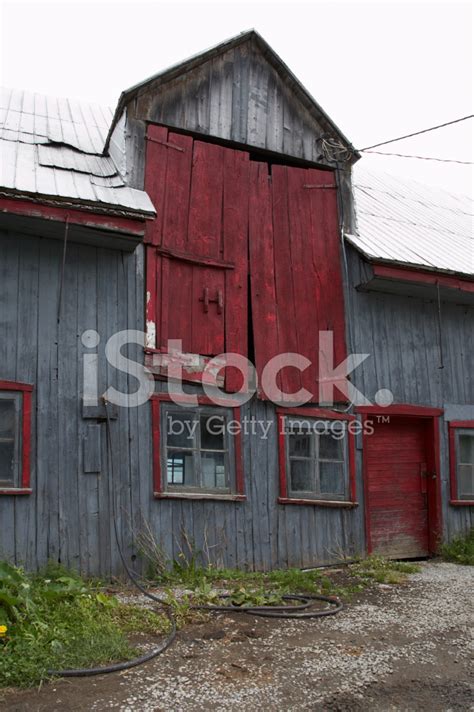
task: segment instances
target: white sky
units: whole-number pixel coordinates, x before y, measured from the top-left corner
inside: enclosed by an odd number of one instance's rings
[[[166,67],[251,27],[256,28],[279,54],[355,146],[359,148],[473,113],[473,15],[471,3],[445,2],[337,2],[265,2],[179,2],[130,2],[96,1],[29,2],[1,0],[1,40],[0,83],[59,96],[68,96],[114,106],[122,90]],[[362,160],[371,168],[404,175],[457,192],[473,195],[473,167],[408,159],[367,156]],[[378,149],[434,157],[473,161],[473,120]]]

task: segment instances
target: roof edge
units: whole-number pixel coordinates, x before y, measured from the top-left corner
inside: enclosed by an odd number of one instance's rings
[[[474,273],[470,272],[463,272],[435,267],[420,263],[415,263],[385,258],[375,257],[364,251],[354,240],[356,236],[346,233],[344,236],[348,243],[361,254],[368,263],[372,265],[394,265],[400,268],[404,268],[408,271],[416,271],[421,270],[431,272],[434,274],[442,274],[454,276],[467,281],[474,281]]]

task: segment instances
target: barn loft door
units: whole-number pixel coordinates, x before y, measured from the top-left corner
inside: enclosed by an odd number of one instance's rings
[[[195,140],[191,137],[171,133],[166,128],[151,125],[148,130],[146,169],[146,188],[156,207],[157,219],[150,224],[146,234],[149,247],[148,262],[155,274],[148,274],[149,300],[154,321],[154,344],[148,344],[158,349],[165,349],[169,339],[182,339],[184,352],[211,357],[229,351],[247,355],[247,253],[249,166],[248,154]],[[234,390],[241,384],[233,381],[237,376],[230,369],[226,376],[228,390]]]
[[[333,362],[335,366],[346,357],[343,293],[340,263],[338,217],[334,176],[330,171],[273,166],[270,176],[266,164],[253,162],[251,166],[250,212],[249,222],[252,307],[257,371],[260,377],[266,364],[275,355],[289,352],[298,353],[310,360],[312,364],[302,372],[290,366],[280,372],[278,385],[285,393],[295,393],[303,387],[314,394],[312,401],[318,401],[318,331],[332,331],[334,342]]]

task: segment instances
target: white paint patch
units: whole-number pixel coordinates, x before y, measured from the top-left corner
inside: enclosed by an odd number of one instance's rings
[[[147,320],[146,339],[146,346],[150,348],[155,348],[156,344],[156,327],[155,322],[151,320]]]

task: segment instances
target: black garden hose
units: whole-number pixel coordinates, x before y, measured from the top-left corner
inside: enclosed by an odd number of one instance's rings
[[[232,603],[225,605],[198,604],[192,605],[190,609],[220,614],[244,613],[261,617],[284,619],[310,619],[333,615],[341,611],[343,606],[339,598],[313,594],[286,594],[281,596],[281,600],[295,603],[276,606],[270,605],[253,606],[249,605],[236,605]],[[148,653],[131,660],[100,667],[59,670],[48,670],[48,675],[60,677],[81,677],[105,674],[126,670],[145,663],[153,659],[169,648],[176,638],[176,622],[172,613],[172,606],[168,601],[148,591],[140,582],[135,574],[130,568],[123,553],[118,530],[116,512],[115,497],[112,495],[112,512],[115,538],[120,557],[125,570],[130,580],[143,595],[162,606],[171,624],[171,629],[165,641]],[[109,413],[107,401],[105,401],[106,425],[112,487],[114,483],[114,462]],[[312,611],[308,610],[316,601],[323,601],[331,605],[327,608]],[[231,594],[220,594],[219,600],[231,600]]]

